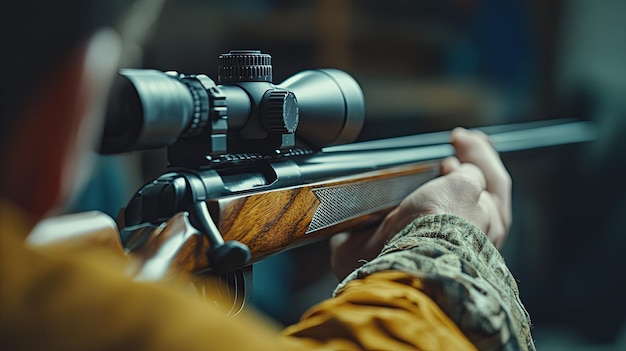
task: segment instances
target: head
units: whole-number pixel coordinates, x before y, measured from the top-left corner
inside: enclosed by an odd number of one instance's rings
[[[0,112],[0,196],[18,206],[35,221],[54,211],[76,190],[79,174],[87,169],[86,157],[99,141],[109,89],[122,59],[135,56],[137,42],[141,40],[160,9],[161,1],[147,0],[72,0],[51,1],[39,0],[35,1],[14,1],[2,6],[2,36],[3,48]]]

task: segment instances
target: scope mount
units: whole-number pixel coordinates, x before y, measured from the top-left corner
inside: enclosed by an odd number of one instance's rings
[[[189,88],[195,100],[209,102],[194,104],[190,132],[168,147],[168,160],[172,166],[195,167],[210,166],[269,157],[308,153],[309,151],[295,148],[295,134],[299,119],[298,102],[294,93],[286,89],[278,88],[271,83],[272,75],[271,56],[256,50],[235,50],[219,56],[218,85],[206,75],[184,75],[180,74],[176,77]],[[250,110],[249,117],[241,127],[236,130],[229,128],[230,113],[226,90],[232,91],[241,88],[247,95],[250,101]],[[174,71],[171,75],[178,75]],[[256,150],[252,154],[249,150]]]

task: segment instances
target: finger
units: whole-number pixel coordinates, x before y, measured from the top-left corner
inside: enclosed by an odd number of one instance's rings
[[[480,195],[487,187],[487,183],[486,176],[479,167],[471,163],[464,163],[446,176],[448,182],[450,182],[448,189],[454,193],[472,195],[470,196],[477,202]]]
[[[453,171],[459,167],[460,165],[460,161],[455,157],[449,157],[445,159],[444,159],[441,164],[441,171],[442,175],[445,175]]]
[[[488,182],[488,191],[499,195],[508,191],[506,179],[509,178],[508,174],[498,154],[489,142],[488,136],[479,131],[471,131],[460,128],[456,128],[451,134],[452,144],[454,145],[458,158],[461,163],[472,163],[478,166],[484,172]]]
[[[370,242],[374,228],[369,228],[350,232],[343,232],[335,235],[329,240],[331,251],[331,265],[336,276],[341,280],[345,278],[348,274],[368,261],[374,258],[381,250],[372,248]]]
[[[479,131],[470,131],[460,128],[456,128],[451,135],[451,141],[454,146],[460,162],[465,163],[472,163],[476,165],[484,172],[487,183],[487,190],[497,196],[500,200],[502,205],[500,211],[506,223],[510,223],[511,211],[510,207],[511,199],[511,179],[498,154],[490,144],[488,136]]]
[[[341,232],[331,237],[329,243],[330,241],[331,250],[332,250],[345,244],[348,239],[349,239],[350,235],[348,232]]]
[[[345,278],[350,272],[358,267],[358,255],[351,255],[351,253],[359,250],[361,243],[365,236],[354,233],[343,232],[333,236],[329,241],[331,249],[331,266],[337,277],[341,280]]]
[[[413,206],[407,204],[409,203],[404,201],[398,206],[388,213],[378,227],[376,229],[368,242],[366,247],[369,252],[380,252],[386,242],[390,239],[407,225],[415,219],[417,215]]]
[[[494,246],[498,249],[500,249],[507,231],[503,224],[502,218],[499,214],[497,198],[492,194],[486,191],[481,194],[481,196],[479,200],[480,206],[486,210],[489,217],[489,226],[485,233]]]

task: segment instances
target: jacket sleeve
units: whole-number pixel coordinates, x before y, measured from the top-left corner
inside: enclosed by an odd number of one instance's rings
[[[448,215],[432,215],[417,219],[388,242],[379,256],[350,274],[336,289],[334,299],[326,301],[310,310],[299,323],[284,332],[288,335],[319,340],[349,340],[362,348],[379,349],[402,349],[371,344],[378,337],[382,341],[414,346],[420,349],[468,349],[436,343],[453,340],[461,345],[465,336],[479,350],[535,350],[531,336],[529,316],[520,300],[517,285],[502,257],[483,232],[466,220]],[[370,331],[364,330],[363,325],[370,326]],[[428,329],[422,324],[429,324],[432,328]]]

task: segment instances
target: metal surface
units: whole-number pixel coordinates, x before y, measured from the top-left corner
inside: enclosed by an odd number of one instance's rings
[[[386,168],[398,165],[441,159],[454,155],[454,149],[449,142],[450,132],[436,132],[410,136],[363,142],[323,148],[321,152],[301,159],[297,161],[305,180],[312,181]],[[592,141],[596,136],[596,127],[592,122],[573,121],[568,119],[551,121],[523,123],[488,127],[481,129],[488,134],[495,149],[499,152],[504,153]]]

